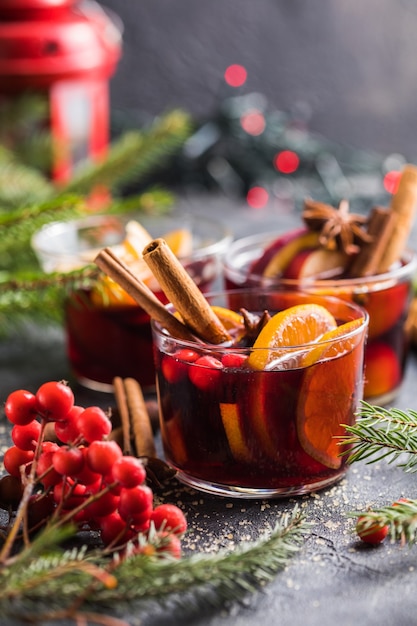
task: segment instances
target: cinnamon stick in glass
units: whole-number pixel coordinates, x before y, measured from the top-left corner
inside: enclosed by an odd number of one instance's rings
[[[144,259],[150,268],[166,296],[180,314],[186,326],[203,341],[216,345],[230,340],[230,336],[198,287],[169,247],[165,240],[159,238],[150,242],[144,249],[142,253]]]
[[[374,207],[371,212],[367,229],[367,233],[371,236],[370,240],[362,243],[359,253],[355,257],[349,269],[349,275],[352,277],[361,277],[370,276],[376,274],[380,265],[382,257],[385,251],[392,234],[397,217],[394,212],[388,209],[380,207]]]
[[[110,248],[104,248],[97,256],[94,261],[98,267],[124,289],[146,312],[151,318],[159,322],[173,337],[195,342],[196,338],[192,333],[180,320],[170,313],[145,283],[136,277],[129,269],[114,253]]]
[[[393,195],[390,207],[390,209],[396,216],[396,221],[394,225],[392,233],[383,255],[378,270],[378,274],[388,270],[396,261],[400,260],[402,255],[406,248],[407,241],[414,221],[417,204],[417,167],[413,165],[407,164],[401,176],[397,192]]]

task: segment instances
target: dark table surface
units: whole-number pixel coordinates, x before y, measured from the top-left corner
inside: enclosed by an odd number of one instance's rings
[[[375,548],[366,546],[357,540],[353,530],[354,522],[348,515],[349,511],[389,504],[401,496],[416,497],[416,475],[405,473],[394,464],[380,462],[368,465],[359,463],[353,465],[341,483],[312,495],[280,500],[253,500],[218,498],[175,485],[167,496],[167,501],[179,504],[187,514],[189,530],[183,544],[187,552],[233,549],[240,540],[254,539],[272,528],[282,512],[291,512],[297,503],[312,526],[301,550],[272,582],[240,603],[232,603],[219,612],[190,614],[162,611],[156,607],[144,614],[137,612],[125,618],[130,625],[155,626],[185,624],[207,626],[251,626],[256,623],[304,626],[364,625],[369,626],[408,625],[416,622],[417,596],[417,548],[413,546],[402,547],[388,541]],[[111,394],[101,394],[83,389],[74,382],[66,360],[64,334],[61,328],[38,328],[28,324],[26,328],[0,342],[0,401],[1,405],[11,390],[23,387],[32,390],[47,380],[69,379],[79,404],[96,403],[106,407],[114,404]],[[272,206],[258,211],[229,202],[209,199],[198,199],[193,210],[220,214],[230,225],[236,236],[290,226],[297,219],[290,207]],[[393,404],[402,409],[416,409],[417,356],[411,353],[403,386]],[[6,445],[10,426],[0,417],[0,444]]]

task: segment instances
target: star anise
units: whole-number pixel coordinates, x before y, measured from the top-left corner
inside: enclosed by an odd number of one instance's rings
[[[245,344],[252,346],[260,332],[265,325],[271,317],[270,313],[266,310],[260,315],[255,314],[250,312],[243,308],[239,310],[243,318],[245,329]]]
[[[306,225],[313,231],[319,231],[319,244],[328,249],[340,249],[349,255],[357,253],[360,248],[360,242],[368,242],[372,239],[363,227],[367,221],[367,217],[357,214],[349,213],[349,204],[347,200],[342,200],[337,208],[322,202],[307,199],[304,203],[304,208],[302,217]]]

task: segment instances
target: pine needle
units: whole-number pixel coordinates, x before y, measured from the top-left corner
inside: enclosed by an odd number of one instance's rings
[[[226,601],[237,600],[254,591],[261,585],[272,580],[275,575],[284,568],[301,547],[308,526],[296,507],[290,516],[285,515],[279,520],[271,534],[251,543],[245,543],[232,552],[221,551],[210,555],[199,553],[176,560],[169,557],[159,558],[138,554],[108,562],[99,552],[89,554],[85,548],[59,552],[53,547],[61,537],[47,530],[36,539],[28,552],[9,567],[0,572],[0,616],[33,617],[32,607],[44,603],[52,611],[70,611],[75,604],[79,610],[79,604],[76,600],[82,598],[84,607],[101,613],[112,610],[116,606],[120,612],[140,603],[153,600],[190,609],[191,595],[193,605],[220,608]],[[117,586],[109,583],[105,575],[111,571],[117,582]],[[40,615],[37,609],[37,619],[45,624],[45,615]]]
[[[85,193],[96,185],[103,185],[114,191],[118,191],[130,183],[138,183],[153,170],[165,164],[166,160],[179,149],[190,134],[191,130],[190,117],[181,111],[173,111],[158,119],[147,132],[131,130],[127,132],[117,140],[113,142],[106,159],[100,164],[86,164],[79,173],[75,173],[71,181],[65,188],[65,192]]]
[[[351,463],[363,460],[370,464],[385,459],[390,463],[395,463],[405,471],[412,472],[417,471],[417,412],[412,410],[403,411],[395,408],[389,409],[371,405],[363,401],[358,414],[358,420],[355,425],[345,427],[348,434],[341,439],[341,443],[349,448],[347,452],[348,456],[348,462]]]

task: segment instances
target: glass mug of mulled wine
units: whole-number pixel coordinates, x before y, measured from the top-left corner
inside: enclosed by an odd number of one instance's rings
[[[409,346],[405,324],[413,291],[413,280],[417,267],[417,256],[411,251],[405,251],[400,261],[387,271],[374,275],[358,277],[333,276],[330,267],[329,276],[318,278],[311,275],[307,278],[301,276],[303,264],[315,263],[312,253],[316,250],[310,243],[303,248],[299,238],[311,236],[303,229],[288,233],[260,233],[234,241],[223,258],[223,275],[226,289],[285,287],[289,289],[300,289],[317,294],[329,294],[355,303],[366,309],[369,315],[369,325],[365,356],[364,400],[381,405],[392,401],[399,391],[404,375]],[[275,262],[280,263],[288,251],[286,275],[270,271]]]
[[[184,483],[208,493],[246,498],[273,498],[308,493],[337,482],[347,471],[346,449],[341,442],[345,425],[352,425],[363,393],[363,360],[369,314],[356,304],[331,296],[321,296],[284,289],[271,291],[255,290],[232,290],[205,296],[230,336],[230,340],[217,345],[178,339],[170,335],[162,325],[152,320],[162,443],[166,459],[177,471],[178,478]],[[175,314],[173,305],[166,307]]]
[[[80,384],[90,389],[107,392],[113,392],[113,380],[115,376],[136,378],[145,392],[155,389],[152,340],[149,316],[120,286],[91,265],[100,249],[110,247],[137,276],[143,280],[162,301],[167,301],[141,257],[142,248],[154,237],[164,237],[203,293],[212,288],[220,278],[220,258],[232,240],[231,234],[219,221],[175,211],[166,215],[155,216],[139,215],[96,215],[66,222],[51,223],[40,229],[32,239],[32,245],[44,270],[48,272],[67,272],[80,268],[91,266],[92,280],[87,271],[71,288],[65,303],[65,325],[68,359],[74,375]]]

